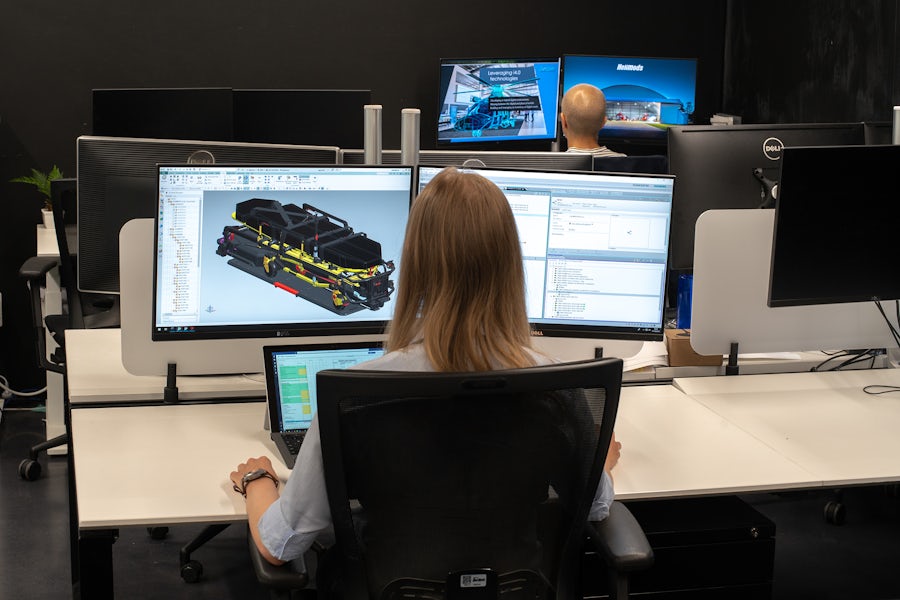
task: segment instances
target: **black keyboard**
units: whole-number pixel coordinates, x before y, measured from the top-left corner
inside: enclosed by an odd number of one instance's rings
[[[293,455],[297,455],[301,445],[305,436],[305,432],[298,432],[294,433],[287,433],[282,436],[288,448]]]

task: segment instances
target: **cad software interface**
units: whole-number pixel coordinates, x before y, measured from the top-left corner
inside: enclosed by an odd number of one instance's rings
[[[527,290],[527,308],[530,322],[534,324],[587,326],[614,331],[661,332],[665,295],[666,269],[674,178],[617,174],[487,169],[471,169],[493,181],[506,195],[515,216],[523,255]],[[419,166],[419,191],[439,172],[439,168]]]
[[[226,337],[246,330],[273,329],[272,335],[285,335],[296,324],[345,327],[349,323],[382,323],[391,319],[394,303],[394,288],[411,197],[412,175],[411,167],[224,165],[160,165],[154,282],[154,339],[182,339],[188,337]]]

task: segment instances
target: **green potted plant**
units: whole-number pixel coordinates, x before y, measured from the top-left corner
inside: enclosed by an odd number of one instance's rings
[[[64,175],[57,166],[53,165],[49,173],[45,173],[37,169],[31,168],[31,175],[22,176],[11,179],[10,182],[25,183],[34,185],[44,198],[44,205],[42,209],[43,224],[48,228],[53,228],[51,181],[64,177]]]

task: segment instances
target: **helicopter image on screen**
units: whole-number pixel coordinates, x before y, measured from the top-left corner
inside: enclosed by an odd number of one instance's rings
[[[352,229],[347,222],[310,205],[282,204],[276,200],[253,198],[237,204],[232,217],[242,224],[225,226],[216,251],[218,255],[230,257],[228,264],[271,284],[282,290],[316,304],[337,314],[350,314],[364,309],[379,310],[394,292],[394,283],[390,278],[395,269],[393,262],[382,259],[381,244]]]

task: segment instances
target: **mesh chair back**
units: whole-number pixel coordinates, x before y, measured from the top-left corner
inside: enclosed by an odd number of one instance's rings
[[[499,598],[572,598],[576,592],[579,557],[584,540],[584,526],[602,471],[613,428],[621,385],[622,361],[616,358],[480,373],[439,373],[336,370],[320,372],[317,379],[318,411],[327,490],[337,539],[331,564],[338,564],[345,598],[387,598],[392,590],[404,598],[435,598],[444,593],[448,574],[486,568],[499,577]]]

